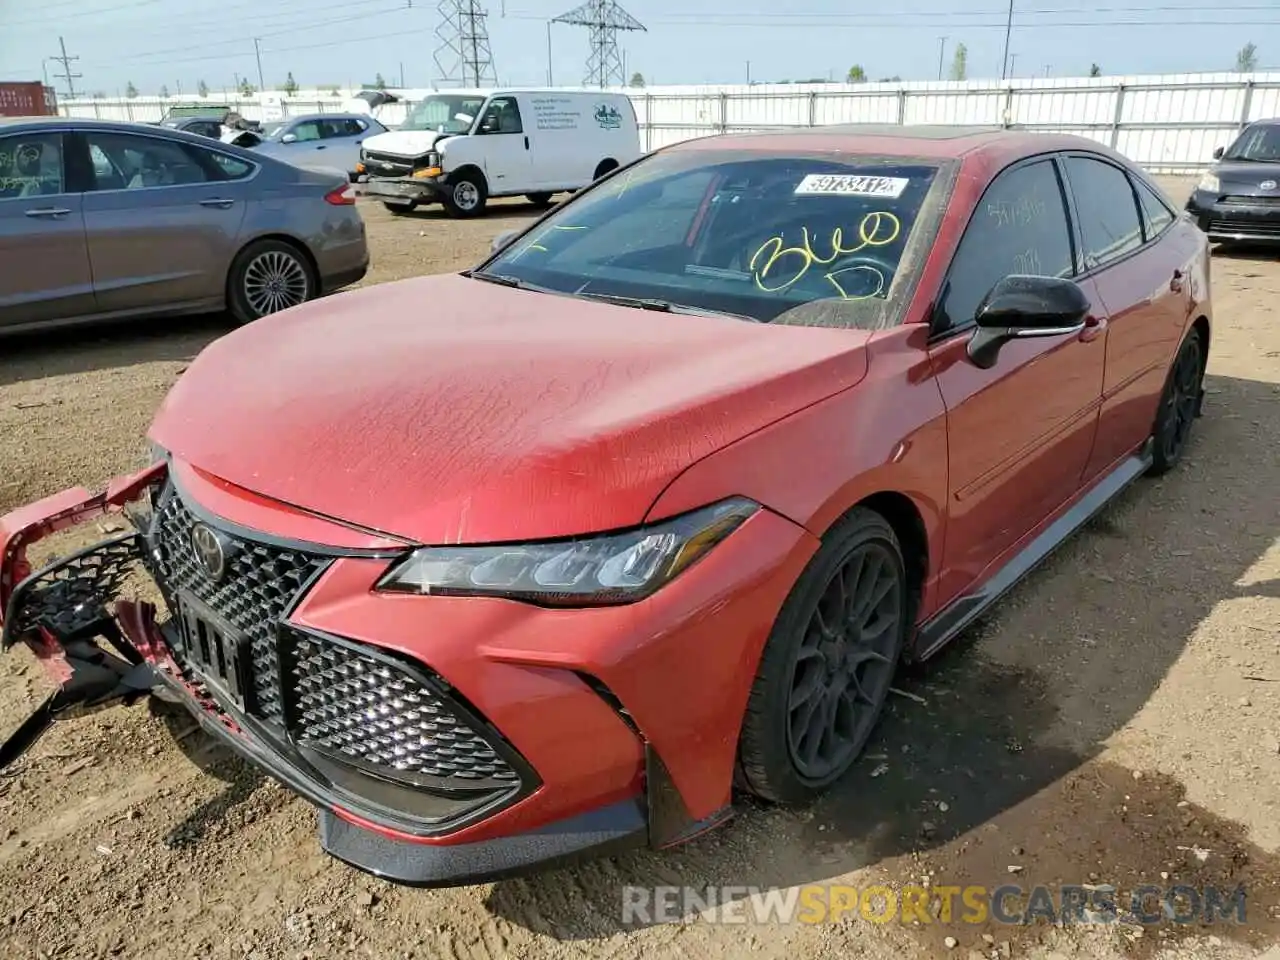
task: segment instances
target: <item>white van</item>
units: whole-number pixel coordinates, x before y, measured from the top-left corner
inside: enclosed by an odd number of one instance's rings
[[[623,94],[594,91],[543,89],[505,89],[497,90],[454,90],[430,94],[415,106],[398,129],[367,138],[362,145],[361,164],[357,169],[365,193],[382,201],[393,213],[406,213],[420,204],[441,201],[450,213],[461,218],[479,215],[489,197],[524,195],[537,205],[549,205],[555,193],[578,190],[606,173],[637,158],[641,153],[637,120],[630,100]]]

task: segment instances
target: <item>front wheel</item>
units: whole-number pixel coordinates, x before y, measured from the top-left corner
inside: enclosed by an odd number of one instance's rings
[[[444,199],[446,209],[453,217],[464,218],[476,217],[483,212],[487,199],[487,191],[483,179],[476,174],[464,173],[454,177],[448,186]]]
[[[847,772],[861,753],[882,711],[908,633],[908,591],[903,555],[892,527],[875,511],[856,507],[824,537],[824,542],[801,575],[784,604],[765,647],[748,702],[739,743],[740,776],[745,786],[763,799],[787,803],[808,801]]]
[[[1169,471],[1181,460],[1188,442],[1194,420],[1199,416],[1202,400],[1203,375],[1205,363],[1203,341],[1200,331],[1194,329],[1187,337],[1180,348],[1162,394],[1153,434],[1153,461],[1148,473],[1156,477]]]
[[[279,240],[263,240],[251,244],[239,253],[232,264],[228,279],[228,308],[238,323],[245,324],[267,315],[298,305],[316,297],[319,291],[318,281],[306,256],[296,247]]]

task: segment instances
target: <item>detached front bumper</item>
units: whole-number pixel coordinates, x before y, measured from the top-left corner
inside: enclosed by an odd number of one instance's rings
[[[1210,193],[1197,189],[1188,200],[1186,208],[1201,229],[1215,242],[1280,243],[1280,195],[1263,195],[1257,196]]]
[[[368,176],[360,181],[361,191],[366,196],[391,203],[414,204],[430,203],[440,201],[444,194],[444,186],[438,179],[422,179],[409,177],[395,178],[383,178]]]
[[[663,847],[686,840],[727,819],[738,723],[771,616],[814,546],[800,529],[769,513],[747,522],[728,545],[670,588],[666,621],[645,623],[626,607],[583,612],[547,611],[507,601],[375,596],[371,587],[406,545],[360,541],[363,535],[204,477],[188,466],[159,464],[98,494],[73,489],[0,518],[0,596],[4,646],[26,642],[58,682],[58,691],[5,747],[4,765],[22,754],[51,720],[153,693],[184,705],[210,734],[320,808],[320,843],[335,857],[378,876],[412,885],[452,885],[485,881],[572,858],[642,845]],[[32,571],[26,548],[59,530],[124,508],[140,533],[124,533]],[[195,570],[198,528],[221,543],[225,577],[214,586]],[[132,570],[154,579],[163,602],[121,598]],[[732,570],[750,587],[726,594]],[[289,537],[255,533],[263,527],[289,533]]]

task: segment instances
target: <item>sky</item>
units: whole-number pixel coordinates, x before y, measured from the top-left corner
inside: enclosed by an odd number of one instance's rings
[[[193,93],[202,80],[213,91],[233,87],[241,77],[259,86],[256,36],[266,87],[279,87],[290,72],[302,88],[370,85],[379,72],[390,86],[430,87],[442,81],[435,60],[438,0],[131,0],[50,0],[42,4],[0,0],[0,81],[49,78],[64,97],[59,41],[64,39],[78,90],[114,96],[131,83],[142,93]],[[1009,0],[899,0],[897,4],[833,0],[624,0],[623,7],[647,29],[618,35],[628,77],[638,71],[650,85],[842,78],[854,63],[870,78],[937,79],[941,54],[947,72],[957,44],[967,47],[968,77],[1000,77]],[[1096,63],[1108,74],[1204,72],[1234,69],[1238,49],[1254,42],[1259,69],[1280,68],[1280,0],[1227,0],[1211,5],[1201,0],[1015,0],[1009,49],[1013,76],[1082,76]],[[490,45],[497,78],[503,84],[546,84],[548,75],[548,20],[572,9],[580,0],[478,0],[486,9]],[[589,49],[589,29],[558,24],[551,26],[550,79],[561,86],[582,83]]]

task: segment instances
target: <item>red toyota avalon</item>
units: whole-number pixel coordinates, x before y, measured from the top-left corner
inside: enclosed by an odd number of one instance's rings
[[[1132,480],[1176,465],[1200,410],[1211,317],[1206,239],[1145,174],[1093,140],[986,130],[834,128],[701,139],[658,151],[602,179],[511,238],[472,270],[373,287],[303,305],[249,324],[208,346],[174,387],[153,423],[149,464],[98,494],[73,488],[0,518],[0,599],[4,644],[27,643],[60,683],[57,693],[3,747],[9,763],[58,715],[152,694],[186,705],[210,733],[320,808],[320,842],[334,857],[393,881],[430,886],[475,882],[629,845],[671,846],[725,821],[736,788],[776,802],[804,802],[848,772],[876,723],[898,664],[934,654]],[[113,510],[129,519],[128,531],[36,570],[25,553],[42,536]],[[154,579],[158,606],[122,587],[134,570]]]

